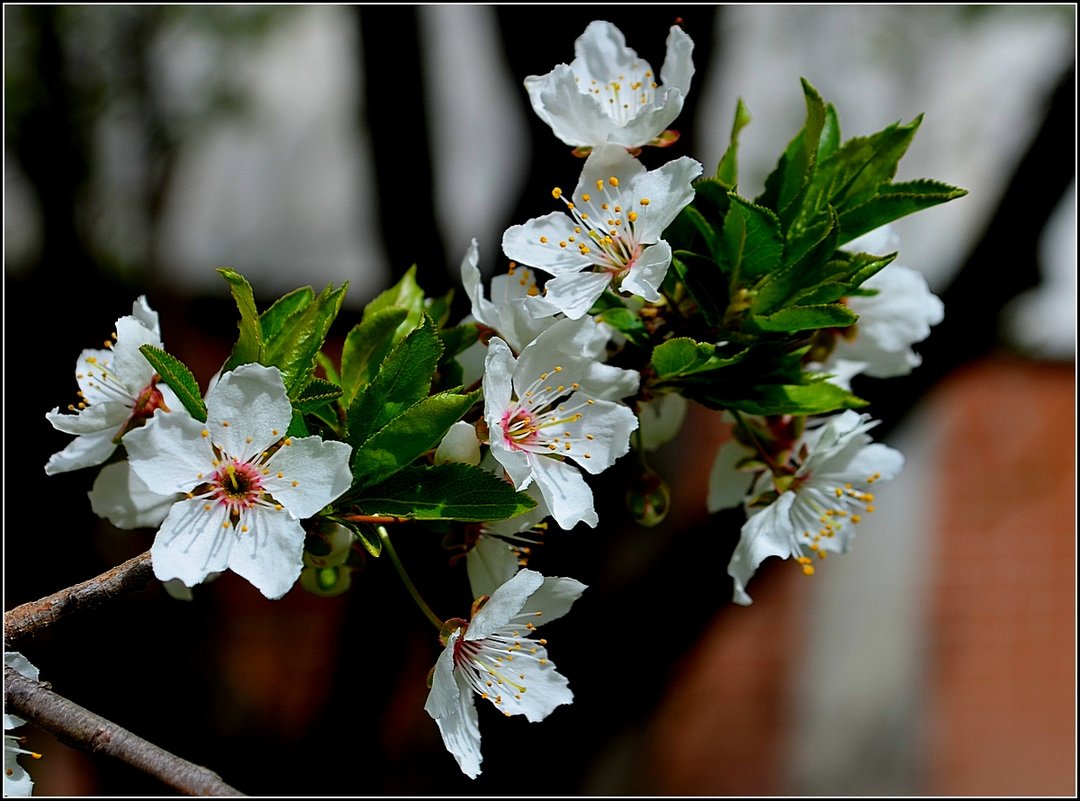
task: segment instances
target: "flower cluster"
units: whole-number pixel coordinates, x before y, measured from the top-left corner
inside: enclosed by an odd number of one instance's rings
[[[567,679],[555,670],[536,627],[566,614],[586,587],[571,577],[546,577],[536,569],[539,542],[600,524],[592,482],[610,469],[637,524],[659,526],[673,495],[647,461],[651,452],[679,436],[691,400],[734,426],[714,462],[706,505],[710,511],[737,506],[746,514],[728,569],[735,603],[749,604],[746,584],[766,557],[792,559],[809,575],[817,559],[849,549],[861,518],[874,510],[876,486],[898,475],[904,458],[866,433],[875,425],[851,387],[854,376],[902,376],[920,363],[914,348],[942,318],[941,304],[917,272],[896,264],[891,220],[964,194],[929,179],[900,184],[891,179],[919,120],[842,144],[835,110],[804,80],[807,120],[754,200],[738,193],[738,136],[750,118],[740,102],[729,146],[714,173],[685,155],[648,170],[639,157],[645,147],[668,147],[694,72],[691,37],[672,25],[660,74],[628,47],[615,26],[597,20],[577,40],[573,62],[524,80],[531,106],[571,150],[573,191],[550,189],[558,210],[507,228],[500,245],[509,267],[484,285],[480,243],[473,239],[459,267],[470,315],[451,325],[451,297],[425,297],[413,271],[364,306],[362,318],[334,347],[325,347],[346,288],[296,289],[260,312],[246,278],[222,268],[240,312],[239,336],[228,360],[203,390],[188,366],[164,349],[156,312],[140,297],[104,349],[83,351],[75,365],[80,401],[45,418],[75,439],[48,460],[46,473],[101,466],[89,495],[92,510],[121,528],[157,528],[150,551],[155,575],[178,597],[219,574],[236,573],[272,600],[299,586],[321,597],[344,593],[373,559],[396,570],[422,613],[438,628],[440,643],[425,707],[462,772],[475,779],[482,765],[476,697],[535,723],[574,699]],[[442,617],[429,607],[394,550],[390,529],[407,525],[439,534],[431,548],[471,589],[471,616]]]

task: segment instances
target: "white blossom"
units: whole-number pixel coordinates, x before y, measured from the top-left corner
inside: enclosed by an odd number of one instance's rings
[[[547,505],[559,526],[568,530],[581,521],[593,527],[598,523],[591,490],[574,464],[591,474],[601,473],[629,450],[629,436],[639,423],[630,408],[611,399],[623,397],[635,391],[640,377],[636,372],[600,364],[586,354],[592,318],[559,321],[528,346],[515,358],[508,345],[496,336],[490,340],[483,383],[490,449],[519,491],[536,482]]]
[[[572,578],[546,577],[535,571],[524,568],[496,590],[469,621],[451,621],[444,627],[445,645],[435,665],[425,709],[437,723],[445,745],[466,775],[473,779],[481,773],[480,732],[474,695],[487,700],[507,716],[522,714],[531,722],[543,721],[557,706],[572,703],[573,695],[566,680],[547,657],[547,640],[531,637],[540,625],[565,615],[586,587]]]
[[[269,598],[282,597],[300,575],[305,534],[300,520],[314,515],[350,487],[349,445],[315,437],[293,438],[285,435],[293,413],[279,369],[248,363],[222,376],[206,396],[207,420],[204,424],[185,414],[155,414],[145,426],[129,433],[125,439],[132,469],[152,492],[160,494],[183,493],[183,497],[171,506],[151,549],[155,575],[163,581],[178,578],[190,587],[203,581],[209,574],[230,569],[247,579]]]
[[[165,384],[158,385],[159,377],[139,349],[143,344],[162,347],[157,313],[150,308],[143,295],[133,303],[133,313],[117,319],[113,338],[104,349],[87,349],[82,352],[76,364],[76,377],[79,387],[79,402],[68,407],[71,414],[62,414],[57,406],[45,416],[55,429],[76,436],[66,447],[49,458],[44,470],[50,475],[104,463],[111,456],[124,433],[160,408],[166,411],[180,402]]]
[[[926,339],[932,326],[942,322],[944,315],[944,303],[930,290],[924,275],[910,268],[893,261],[864,282],[860,288],[874,292],[870,295],[851,295],[844,301],[859,317],[855,325],[838,330],[831,356],[816,369],[835,375],[833,382],[848,388],[852,376],[864,374],[877,379],[905,375],[921,364],[921,358],[911,346]],[[897,250],[898,238],[889,226],[883,226],[845,245],[844,250],[882,255]]]
[[[849,551],[862,515],[874,511],[875,496],[871,489],[875,484],[893,479],[903,466],[903,457],[899,452],[882,444],[873,443],[865,431],[877,424],[867,416],[847,410],[806,431],[795,446],[791,462],[780,476],[766,470],[758,479],[746,500],[749,518],[742,528],[739,541],[727,569],[734,580],[734,602],[745,605],[752,602],[744,587],[759,566],[767,557],[795,558],[808,576],[814,572],[813,556],[823,559],[828,552],[843,553]],[[759,504],[759,499],[776,495],[763,509]]]
[[[661,235],[694,196],[692,181],[702,173],[702,164],[684,156],[651,171],[619,146],[598,147],[587,159],[572,197],[568,200],[557,186],[551,194],[566,205],[568,213],[554,212],[507,229],[503,236],[503,249],[508,258],[551,274],[542,294],[528,301],[536,316],[553,315],[561,312],[574,320],[584,315],[609,286],[654,303],[662,299],[659,290],[671,263],[672,249]]]
[[[525,84],[533,109],[561,141],[575,148],[591,148],[610,143],[629,149],[660,143],[660,137],[680,113],[694,73],[692,58],[693,42],[679,26],[671,26],[666,42],[666,55],[658,80],[650,65],[627,46],[622,32],[609,21],[592,21],[575,43],[575,58],[569,65],[561,64],[545,75],[526,77]]]

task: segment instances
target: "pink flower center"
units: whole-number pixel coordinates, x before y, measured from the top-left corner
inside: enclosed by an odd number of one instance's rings
[[[260,471],[252,464],[233,459],[218,467],[211,479],[211,499],[226,506],[232,517],[254,506],[264,496],[263,477]]]
[[[512,449],[524,450],[523,446],[530,443],[536,439],[539,426],[535,417],[528,409],[517,407],[511,407],[504,412],[502,419],[502,428],[506,445]]]

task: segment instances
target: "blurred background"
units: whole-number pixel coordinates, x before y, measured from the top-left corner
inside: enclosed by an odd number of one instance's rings
[[[740,192],[752,198],[804,117],[800,76],[836,106],[847,138],[926,114],[896,179],[932,178],[969,189],[969,196],[899,221],[900,263],[922,271],[947,308],[911,377],[854,384],[881,422],[874,436],[906,454],[905,472],[885,489],[854,550],[806,578],[788,563],[765,564],[752,583],[753,606],[734,607],[725,567],[741,525],[737,514],[705,514],[707,471],[724,432],[715,413],[692,406],[682,436],[654,457],[673,489],[674,511],[656,530],[632,524],[621,503],[627,474],[617,466],[594,483],[602,526],[550,535],[531,565],[549,575],[572,575],[590,586],[571,614],[544,633],[577,698],[538,725],[480,708],[485,772],[473,783],[462,776],[422,706],[439,644],[386,563],[369,563],[344,596],[323,600],[297,588],[274,604],[230,573],[178,603],[156,586],[17,644],[58,692],[255,795],[605,795],[1076,795],[1075,370],[1076,252],[1075,6],[678,6],[6,6],[5,13],[4,284],[5,610],[91,577],[150,547],[153,531],[120,532],[92,516],[84,498],[96,470],[46,477],[41,466],[69,440],[46,423],[45,412],[74,400],[74,362],[82,348],[98,346],[140,293],[160,312],[165,345],[205,382],[229,353],[238,314],[215,267],[231,266],[250,278],[261,308],[296,286],[350,283],[345,309],[334,330],[342,338],[367,302],[414,264],[429,296],[458,286],[458,264],[475,235],[486,276],[506,267],[498,245],[504,228],[551,210],[550,186],[574,183],[581,165],[529,110],[522,80],[573,58],[573,43],[591,19],[610,19],[658,70],[668,27],[679,20],[695,42],[696,75],[670,158],[690,154],[711,170],[726,147],[738,96],[754,118],[741,137]],[[27,746],[45,755],[30,767],[38,795],[157,795],[167,789],[125,765],[86,757],[27,725]],[[446,617],[467,611],[466,578],[448,572],[436,535],[417,529],[396,535],[399,551],[433,606]]]

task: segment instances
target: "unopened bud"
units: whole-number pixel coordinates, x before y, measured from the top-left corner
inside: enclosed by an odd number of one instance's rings
[[[670,490],[661,476],[652,470],[647,470],[633,479],[626,495],[627,507],[634,519],[643,526],[654,527],[664,520],[670,508]]]

